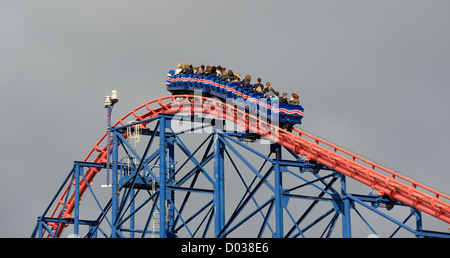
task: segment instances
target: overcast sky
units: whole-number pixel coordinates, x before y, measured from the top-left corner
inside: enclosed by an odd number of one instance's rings
[[[4,0],[0,2],[0,108],[2,123],[0,198],[1,236],[28,237],[42,212],[76,160],[83,159],[106,130],[106,111],[103,107],[103,99],[113,88],[119,91],[120,100],[113,111],[115,120],[143,103],[170,94],[164,89],[165,74],[181,62],[221,65],[238,72],[270,81],[279,92],[297,92],[306,111],[302,128],[442,191],[450,193],[448,162],[450,155],[450,102],[450,0],[311,1],[293,0],[166,1]]]

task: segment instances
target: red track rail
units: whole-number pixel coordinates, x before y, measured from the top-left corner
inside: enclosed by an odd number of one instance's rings
[[[317,137],[295,128],[294,130],[297,134],[288,132],[276,126],[267,123],[253,116],[245,114],[242,110],[237,109],[218,100],[188,95],[178,95],[156,99],[138,107],[120,119],[114,126],[126,125],[126,121],[141,121],[157,116],[161,113],[166,114],[175,114],[185,112],[192,114],[211,114],[220,119],[227,119],[247,129],[282,145],[305,157],[309,160],[314,160],[377,190],[383,195],[388,195],[391,199],[400,201],[450,224],[450,196],[449,196],[366,159]],[[73,193],[64,207],[64,201],[68,190],[68,186],[60,197],[51,217],[58,217],[67,218],[72,216],[75,197]],[[95,145],[83,161],[88,161],[94,157],[94,152],[98,154],[92,162],[97,163],[105,163],[107,158],[106,133]],[[84,174],[90,185],[100,169],[91,168]],[[65,225],[61,224],[58,228],[57,223],[49,223],[56,236],[60,236]],[[80,180],[80,198],[88,186],[85,181]],[[146,123],[140,126],[145,127]],[[104,148],[100,147],[104,143]]]

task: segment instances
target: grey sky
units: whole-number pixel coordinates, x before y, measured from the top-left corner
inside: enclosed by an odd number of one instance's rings
[[[41,1],[5,0],[0,2],[0,69],[2,133],[0,196],[2,229],[0,236],[28,237],[36,221],[71,168],[73,161],[83,159],[106,129],[103,99],[113,88],[119,91],[120,101],[113,112],[116,119],[138,106],[155,98],[169,95],[164,86],[165,74],[180,62],[221,65],[238,72],[269,81],[281,92],[297,92],[306,111],[302,128],[445,192],[450,192],[450,175],[446,165],[450,154],[449,117],[450,69],[450,2],[445,0],[335,1],[264,0],[228,1]]]

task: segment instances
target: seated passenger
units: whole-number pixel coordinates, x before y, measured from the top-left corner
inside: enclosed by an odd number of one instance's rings
[[[229,70],[227,74],[224,77],[223,75],[223,80],[229,82],[230,82],[234,81],[236,77],[233,72],[232,70]]]
[[[273,90],[273,88],[270,84],[264,89],[265,93],[264,91],[264,97],[267,98],[273,98],[271,97],[275,96],[275,94]]]
[[[251,76],[250,75],[246,75],[244,79],[242,80],[242,84],[241,88],[250,89],[252,89],[250,84],[251,80]]]
[[[182,72],[183,65],[184,64],[180,63],[177,65],[177,69],[175,71],[175,75],[176,75]]]
[[[206,75],[206,76],[211,74],[211,71],[212,67],[208,65],[204,70],[204,75]]]
[[[244,79],[241,81],[245,84],[243,85],[247,85],[246,86],[250,85],[251,81],[251,76],[250,75],[246,75]]]
[[[263,92],[263,87],[264,87],[262,83],[261,85],[261,80],[262,82],[261,78],[257,78],[257,83],[253,85],[252,89],[258,92],[261,93]]]
[[[224,67],[219,67],[221,68],[217,70],[220,70],[220,72],[222,76],[226,75],[226,68]]]
[[[185,74],[188,73],[193,73],[193,69],[192,69],[190,64],[189,63],[185,63],[183,69],[181,73]]]
[[[195,74],[199,75],[203,75],[204,73],[204,65],[197,67],[195,67],[194,72]]]
[[[216,75],[220,77],[224,75],[223,70],[223,69],[220,65],[216,67]]]
[[[288,98],[288,94],[287,93],[283,93],[281,97],[279,97],[279,103],[287,103],[289,102]]]
[[[272,88],[270,82],[266,82],[266,87],[264,88],[263,93],[267,93],[271,88],[273,91],[273,86]]]
[[[274,93],[274,97],[273,95],[270,99],[273,103],[275,101],[276,102],[277,100],[279,104],[279,93],[280,92],[276,91]]]
[[[218,76],[217,75],[217,67],[216,66],[212,66],[210,71],[210,75]]]
[[[299,105],[300,103],[299,97],[296,93],[292,93],[291,96],[293,97],[289,100],[289,104]]]

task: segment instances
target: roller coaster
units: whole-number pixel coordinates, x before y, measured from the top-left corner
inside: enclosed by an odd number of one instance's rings
[[[166,79],[167,88],[173,95],[152,100],[134,109],[109,128],[83,160],[76,161],[49,204],[38,219],[30,237],[51,238],[68,236],[93,237],[217,238],[236,237],[286,238],[307,237],[358,237],[370,235],[385,237],[407,236],[420,237],[450,237],[447,227],[440,231],[424,229],[427,220],[450,223],[450,196],[295,127],[286,128],[286,124],[300,124],[303,116],[303,106],[285,106],[259,99],[251,92],[232,84],[221,83],[211,79],[192,75],[173,76],[170,72]],[[363,188],[369,193],[360,195],[350,190]]]

